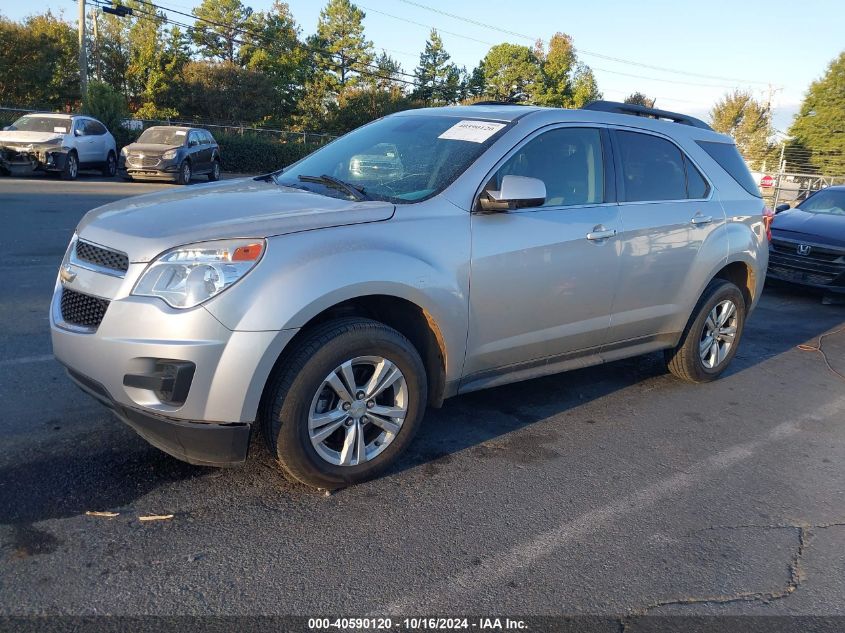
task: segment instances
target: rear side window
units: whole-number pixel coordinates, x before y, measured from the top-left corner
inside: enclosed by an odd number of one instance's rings
[[[707,141],[696,141],[699,146],[703,149],[741,186],[749,193],[761,199],[762,195],[755,182],[749,170],[735,145],[731,143],[723,143]]]
[[[689,159],[685,155],[685,164],[687,176],[687,183],[688,197],[692,199],[701,199],[706,198],[709,191],[709,186],[697,168],[693,165]]]
[[[624,200],[629,202],[669,200],[678,200],[688,198],[683,154],[676,145],[668,141],[652,135],[617,130],[616,136],[620,157],[624,187]]]

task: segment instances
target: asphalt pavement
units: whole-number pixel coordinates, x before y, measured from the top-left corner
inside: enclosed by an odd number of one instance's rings
[[[173,185],[131,183],[86,176],[70,183],[46,178],[0,178],[0,513],[0,614],[296,614],[300,615],[427,614],[762,614],[845,615],[845,384],[813,349],[820,335],[845,326],[845,305],[823,305],[818,296],[769,287],[748,324],[738,355],[723,379],[708,385],[687,385],[671,377],[656,354],[457,397],[427,414],[419,437],[397,467],[380,479],[326,496],[284,480],[258,438],[244,467],[222,470],[189,466],[161,453],[71,384],[50,354],[48,308],[57,269],[76,223],[87,210],[109,201]],[[823,338],[823,350],[833,368],[845,374],[845,330]],[[173,518],[140,522],[140,516],[171,514]],[[85,514],[92,511],[118,513],[112,518]]]

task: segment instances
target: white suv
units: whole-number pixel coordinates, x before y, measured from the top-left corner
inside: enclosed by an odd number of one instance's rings
[[[36,171],[60,174],[63,179],[72,180],[76,178],[80,169],[99,169],[106,177],[114,177],[117,167],[117,156],[115,138],[100,121],[87,116],[58,114],[39,114],[26,114],[0,132],[0,171],[19,174]]]

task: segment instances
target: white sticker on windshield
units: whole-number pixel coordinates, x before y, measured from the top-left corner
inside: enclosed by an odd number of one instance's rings
[[[483,143],[494,134],[503,128],[507,124],[473,120],[462,120],[441,134],[438,138],[450,140],[459,140],[479,143]]]
[[[67,133],[67,128],[65,127],[59,126],[55,126],[53,129],[54,133]]]
[[[186,131],[175,131],[175,135],[178,136],[184,136],[186,135]]]

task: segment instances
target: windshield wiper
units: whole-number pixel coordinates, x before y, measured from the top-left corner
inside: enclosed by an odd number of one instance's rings
[[[366,194],[363,188],[351,184],[337,178],[324,174],[319,176],[305,175],[298,175],[299,181],[316,183],[344,191],[359,201],[372,200]]]

